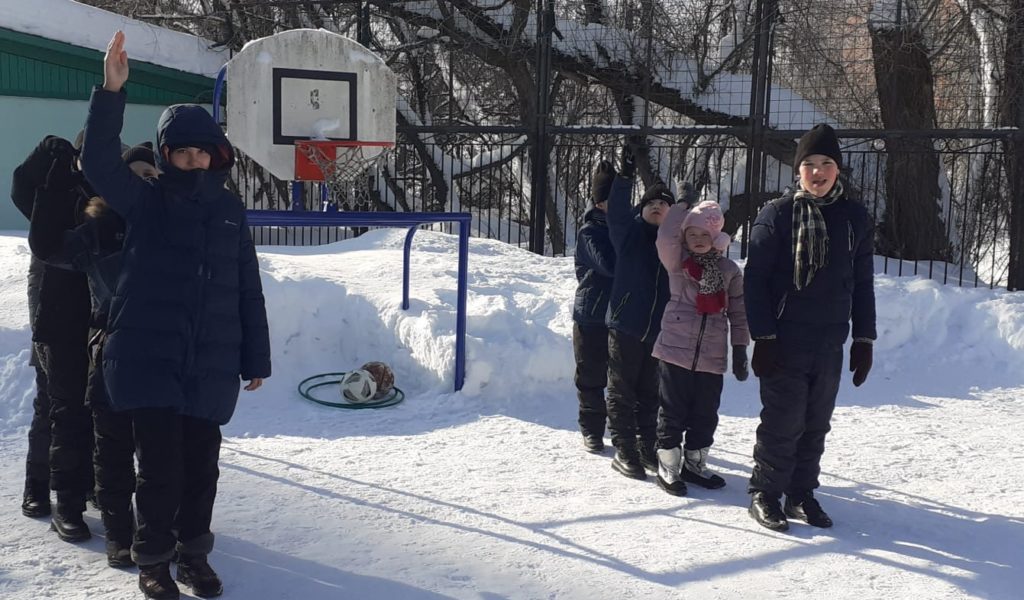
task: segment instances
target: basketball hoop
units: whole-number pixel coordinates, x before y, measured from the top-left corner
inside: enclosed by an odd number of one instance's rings
[[[296,140],[295,145],[295,180],[300,181],[321,181],[330,192],[331,198],[339,207],[348,199],[357,197],[368,191],[368,174],[382,162],[388,151],[394,146],[394,142],[380,142],[321,140]]]

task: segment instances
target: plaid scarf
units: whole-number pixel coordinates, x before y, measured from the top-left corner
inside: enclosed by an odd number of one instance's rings
[[[826,224],[819,208],[832,204],[843,195],[843,185],[837,180],[834,186],[825,197],[819,198],[801,188],[794,194],[793,213],[793,246],[794,268],[793,283],[796,289],[800,290],[810,285],[817,271],[828,264],[829,239]]]
[[[698,282],[698,293],[696,306],[698,314],[712,314],[721,312],[725,307],[724,277],[718,266],[718,261],[721,255],[715,248],[703,254],[690,254],[683,264],[684,269]]]

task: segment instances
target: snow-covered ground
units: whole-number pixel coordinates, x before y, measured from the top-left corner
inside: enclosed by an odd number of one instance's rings
[[[463,393],[451,393],[454,358],[456,239],[445,234],[420,232],[414,246],[411,310],[400,310],[401,231],[389,229],[323,248],[260,249],[272,332],[275,374],[258,393],[244,394],[234,419],[225,429],[221,483],[214,526],[218,539],[211,561],[225,579],[225,598],[368,599],[780,598],[885,599],[1020,598],[1024,582],[1024,459],[1019,433],[1024,429],[1024,295],[952,287],[921,279],[878,276],[879,338],[872,375],[862,388],[843,385],[825,458],[821,500],[838,524],[828,531],[795,524],[787,535],[759,528],[747,515],[745,485],[759,406],[756,381],[725,381],[721,424],[710,462],[729,482],[721,491],[692,490],[688,498],[669,497],[653,483],[628,480],[610,469],[610,459],[581,451],[572,381],[571,302],[574,285],[571,259],[541,257],[489,240],[471,240],[467,380]],[[80,546],[59,542],[44,522],[21,517],[19,506],[32,393],[24,276],[29,254],[24,237],[0,236],[0,593],[3,599],[137,598],[136,572],[107,568],[100,535]],[[375,358],[392,364],[408,399],[396,408],[347,412],[312,404],[297,397],[295,384],[309,374],[350,369]],[[100,534],[98,515],[90,511],[86,521]]]

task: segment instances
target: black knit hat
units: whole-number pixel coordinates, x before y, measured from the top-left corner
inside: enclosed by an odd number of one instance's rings
[[[656,200],[661,200],[670,205],[675,204],[675,197],[663,182],[658,181],[647,188],[641,200],[640,205],[641,209],[649,202]]]
[[[121,156],[125,163],[130,165],[132,162],[141,161],[156,167],[156,159],[151,143],[147,142],[130,148]]]
[[[592,176],[591,189],[592,192],[591,201],[592,206],[607,200],[616,175],[616,171],[611,162],[602,159],[598,164]]]
[[[827,156],[833,159],[838,167],[842,167],[842,156],[837,136],[833,128],[826,124],[817,124],[800,138],[794,157],[793,169],[798,169],[800,164],[807,156],[817,154]]]

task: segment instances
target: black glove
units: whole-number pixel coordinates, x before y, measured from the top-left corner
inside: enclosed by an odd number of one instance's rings
[[[741,382],[745,381],[749,377],[748,361],[747,357],[746,346],[738,345],[733,346],[732,361],[732,371],[737,380]]]
[[[635,156],[630,148],[629,144],[624,144],[621,150],[618,173],[619,176],[630,179],[634,178],[636,169]]]
[[[75,156],[76,152],[71,143],[64,139],[49,134],[36,146],[16,172],[16,179],[20,178],[22,183],[30,188],[34,189],[43,185],[50,168],[55,158],[61,155]]]
[[[779,367],[777,339],[761,339],[755,341],[751,366],[756,377],[761,378],[770,377],[775,374]]]
[[[75,186],[81,182],[79,175],[72,169],[74,154],[58,153],[53,159],[47,173],[44,187],[47,196],[52,198],[59,194],[66,194],[71,192]]]
[[[865,381],[871,369],[873,362],[873,347],[871,343],[854,341],[851,346],[850,353],[850,365],[849,370],[854,373],[853,378],[853,384],[858,387]]]

